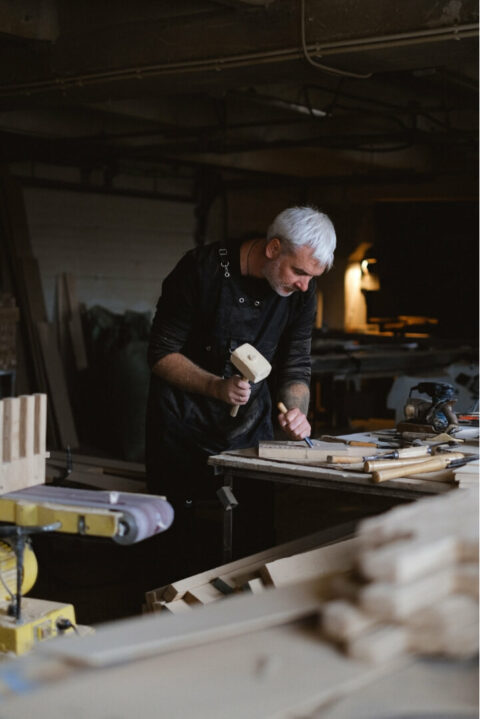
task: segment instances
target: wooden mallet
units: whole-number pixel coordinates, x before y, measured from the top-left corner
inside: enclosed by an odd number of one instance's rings
[[[272,368],[270,364],[263,355],[259,352],[250,344],[244,343],[235,350],[231,355],[230,360],[234,366],[238,369],[243,379],[252,383],[256,383],[266,378],[270,373]],[[234,405],[231,410],[230,415],[234,418],[237,414],[240,405]]]

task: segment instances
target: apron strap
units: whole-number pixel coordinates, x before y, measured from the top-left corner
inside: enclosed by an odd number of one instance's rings
[[[218,250],[220,261],[220,265],[224,272],[224,276],[226,279],[230,278],[229,263],[228,256],[228,252],[226,248],[220,247]]]

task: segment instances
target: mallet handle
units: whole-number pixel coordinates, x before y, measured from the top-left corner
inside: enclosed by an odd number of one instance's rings
[[[241,405],[233,405],[230,412],[230,416],[232,417],[236,417],[238,412],[239,406]],[[245,377],[243,375],[242,379],[245,381],[250,381]]]

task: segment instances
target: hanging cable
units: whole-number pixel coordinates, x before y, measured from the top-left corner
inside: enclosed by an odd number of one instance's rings
[[[326,72],[343,77],[349,77],[359,79],[367,79],[371,77],[373,73],[361,74],[343,70],[319,63],[312,58],[308,50],[306,41],[305,14],[306,16],[305,0],[301,0],[301,36],[302,48],[305,59],[313,66],[325,72]]]

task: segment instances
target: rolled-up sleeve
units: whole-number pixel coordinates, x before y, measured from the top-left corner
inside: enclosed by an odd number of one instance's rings
[[[151,368],[166,355],[182,351],[191,331],[197,300],[198,288],[196,280],[194,251],[189,251],[180,261],[174,269],[165,279],[162,285],[162,292],[157,304],[156,310],[152,325],[148,350],[148,363]]]
[[[309,386],[311,378],[311,339],[316,313],[316,295],[315,284],[313,280],[306,294],[298,296],[299,301],[279,346],[277,372],[279,386],[284,386],[293,382],[301,382]]]

